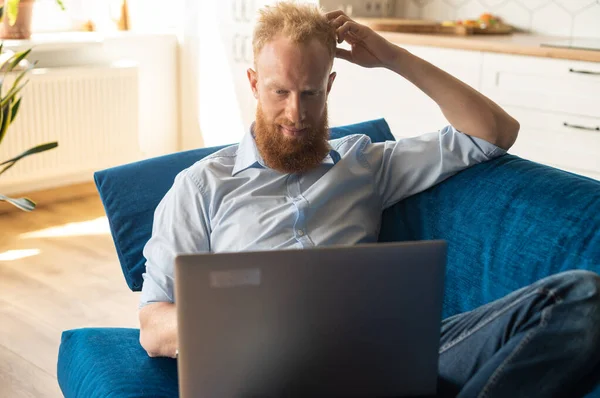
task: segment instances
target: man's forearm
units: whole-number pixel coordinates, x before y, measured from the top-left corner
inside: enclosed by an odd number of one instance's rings
[[[141,309],[139,314],[140,324],[140,342],[143,347],[151,357],[174,357],[178,346],[176,308],[174,303],[154,303],[147,305]]]
[[[495,103],[485,96],[461,81],[426,61],[395,45],[392,50],[396,52],[394,60],[387,68],[401,75],[420,89],[438,104],[447,120],[458,130],[466,134],[483,139],[505,149],[509,149],[515,141],[519,130],[519,123]]]

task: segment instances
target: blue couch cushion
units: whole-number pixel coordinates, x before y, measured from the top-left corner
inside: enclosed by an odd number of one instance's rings
[[[163,358],[149,358],[139,342],[139,330],[122,328],[86,328],[82,329],[63,331],[58,357],[57,376],[60,387],[66,398],[94,398],[98,397],[141,398],[178,397],[177,363],[175,359]]]
[[[600,273],[600,182],[533,162],[511,155],[504,156],[469,168],[440,184],[407,199],[386,210],[383,218],[380,241],[445,239],[448,243],[448,249],[444,311],[444,317],[469,310],[499,298],[517,289],[552,274],[571,269],[585,269]]]
[[[128,287],[136,292],[142,289],[142,275],[145,270],[145,259],[142,253],[144,246],[151,236],[153,218],[155,209],[172,184],[175,177],[179,172],[212,153],[226,146],[222,146],[181,152],[141,161],[96,172],[94,178],[107,215],[114,243]],[[332,139],[353,134],[367,134],[373,142],[381,142],[394,139],[387,123],[383,118],[351,125],[331,128],[330,134]]]

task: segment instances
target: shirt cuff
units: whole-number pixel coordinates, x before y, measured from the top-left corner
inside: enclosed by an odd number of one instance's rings
[[[467,136],[489,159],[492,159],[506,154],[507,152],[506,150],[491,143],[481,138],[469,135],[460,131],[453,127],[452,127],[455,131],[457,133]]]

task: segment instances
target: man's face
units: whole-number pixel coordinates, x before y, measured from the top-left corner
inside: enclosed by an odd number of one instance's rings
[[[257,56],[256,63],[256,71],[249,69],[248,76],[253,92],[258,101],[254,131],[256,143],[261,155],[268,166],[284,173],[304,172],[317,166],[329,152],[326,100],[336,73],[330,73],[332,60],[325,46],[316,40],[304,44],[291,42],[288,38],[280,36],[265,45]]]

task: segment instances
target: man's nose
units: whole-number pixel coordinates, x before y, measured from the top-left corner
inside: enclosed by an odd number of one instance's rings
[[[288,97],[288,102],[286,108],[286,118],[291,122],[297,125],[298,124],[304,121],[305,115],[305,110],[301,100],[300,95],[293,94]]]

